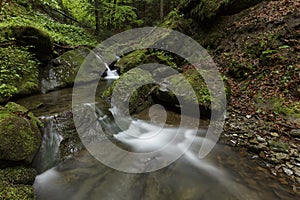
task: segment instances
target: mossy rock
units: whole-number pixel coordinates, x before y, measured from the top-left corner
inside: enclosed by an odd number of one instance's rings
[[[20,167],[13,167],[15,168],[10,168],[0,169],[0,180],[12,184],[17,184],[32,185],[34,182],[35,178],[37,174],[36,170],[32,168]]]
[[[47,62],[52,58],[53,52],[53,41],[48,34],[44,31],[40,29],[30,26],[15,26],[11,27],[13,36],[16,40],[18,44],[25,46],[30,46],[30,50],[35,53],[36,57],[41,61],[43,62]]]
[[[30,164],[39,148],[41,141],[41,134],[39,130],[38,126],[40,122],[30,113],[24,108],[13,103],[9,103],[6,107],[0,107],[0,141],[1,139],[0,148],[0,160],[5,160],[15,162],[23,162],[26,164]],[[21,109],[17,109],[18,106]]]
[[[167,77],[162,80],[160,88],[157,90],[156,97],[160,100],[167,103],[172,104],[180,104],[179,98],[184,105],[194,104],[194,105],[198,104],[200,109],[201,114],[205,116],[209,116],[211,111],[211,103],[213,100],[216,105],[216,111],[223,111],[225,104],[217,99],[213,99],[211,96],[205,81],[202,77],[199,72],[194,69],[189,69],[184,72],[185,73],[172,75]],[[205,70],[202,70],[204,75],[212,76],[210,73],[206,73]],[[228,96],[231,90],[228,88],[223,92],[227,92]],[[213,76],[210,80],[214,80]],[[213,82],[209,84],[214,84]]]
[[[106,98],[111,98],[112,95],[115,95],[117,97],[114,103],[120,110],[119,111],[124,113],[130,114],[137,113],[147,108],[154,103],[150,93],[154,86],[152,76],[149,72],[138,68],[135,68],[120,76],[120,78],[114,82],[112,86],[107,89],[102,95]],[[137,88],[132,91],[130,91],[134,88]],[[129,113],[128,112],[128,104],[129,106]]]
[[[158,63],[166,65],[178,70],[176,63],[174,62],[174,58],[166,53],[161,51],[153,51],[144,49],[142,50],[138,50],[131,52],[128,54],[122,57],[115,65],[115,66],[120,73],[121,74],[125,73],[126,72],[133,68],[137,67],[140,65],[148,63]]]
[[[35,196],[34,191],[32,186],[26,185],[7,185],[1,186],[1,183],[0,185],[0,196],[2,200],[31,200],[35,199]]]
[[[51,62],[46,68],[42,69],[41,76],[42,81],[41,85],[42,87],[41,89],[43,93],[60,88],[71,86],[72,86],[75,80],[75,78],[80,67],[83,62],[90,52],[90,49],[86,48],[77,48],[79,49],[72,50],[67,52],[55,59],[51,61]],[[86,80],[77,80],[83,82]],[[90,77],[86,77],[87,81]]]

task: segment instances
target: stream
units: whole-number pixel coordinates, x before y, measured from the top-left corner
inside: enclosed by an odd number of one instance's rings
[[[58,113],[72,110],[72,88],[67,88],[45,94],[38,94],[21,99],[16,102],[28,108],[46,124],[43,130],[44,134],[43,143],[36,161],[36,167],[40,173],[35,180],[34,187],[38,200],[94,200],[98,199],[109,200],[136,200],[145,199],[154,200],[163,199],[182,200],[186,199],[199,200],[239,199],[244,200],[283,199],[298,199],[291,191],[288,185],[284,185],[279,182],[277,177],[272,176],[266,168],[251,155],[243,151],[219,144],[214,149],[205,159],[197,159],[199,148],[204,141],[203,136],[209,123],[207,120],[200,120],[198,133],[192,145],[177,161],[166,167],[150,173],[125,173],[108,167],[97,160],[84,148],[75,150],[71,156],[65,159],[59,159],[59,148],[64,139],[62,131],[67,131],[77,135],[76,129],[65,130],[59,120],[54,120]],[[154,144],[143,144],[128,140],[123,136],[123,132],[119,130],[110,114],[108,105],[96,94],[97,107],[104,116],[99,116],[107,134],[112,142],[120,147],[130,151],[137,150],[145,151],[154,149]],[[144,131],[149,133],[160,126],[160,107],[155,107],[151,112],[156,113],[157,121],[154,116],[149,119],[147,110],[133,116],[132,124],[127,131],[132,132]],[[171,111],[167,111],[167,125],[163,127],[163,131],[169,134],[178,131],[177,127],[180,120],[180,115]],[[114,159],[117,164],[121,165],[125,162],[130,162],[126,157],[110,154],[112,150],[108,144],[105,155]],[[108,80],[99,82],[98,89],[99,93],[110,85],[112,81]],[[158,138],[153,143],[168,142],[163,138]],[[143,167],[133,162],[131,167]],[[100,140],[101,144],[106,145],[107,140]],[[185,134],[186,130],[179,130],[181,134]],[[159,156],[150,159],[159,160]],[[177,144],[186,142],[182,140]],[[178,145],[173,148],[177,149]]]

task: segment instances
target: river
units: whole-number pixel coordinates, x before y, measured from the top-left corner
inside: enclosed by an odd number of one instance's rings
[[[72,87],[44,94],[35,95],[18,100],[17,103],[26,106],[42,119],[48,119],[48,123],[44,131],[44,143],[49,148],[41,148],[40,152],[42,155],[38,163],[46,163],[34,182],[34,187],[38,200],[82,200],[86,199],[95,200],[137,200],[144,199],[155,200],[162,199],[182,200],[186,199],[199,200],[239,199],[243,200],[278,199],[298,199],[291,191],[288,185],[284,185],[279,182],[277,177],[272,176],[267,169],[263,167],[263,163],[244,151],[219,144],[214,149],[205,159],[198,159],[197,154],[203,142],[203,135],[210,121],[200,120],[197,136],[190,148],[177,160],[168,166],[149,173],[128,173],[116,170],[103,164],[84,148],[78,150],[71,157],[61,160],[57,159],[57,153],[64,138],[53,126],[59,126],[59,121],[50,121],[52,116],[72,109]],[[113,119],[109,113],[109,106],[101,98],[96,97],[97,106],[103,113],[102,120],[104,120],[112,142],[122,148],[131,151],[138,149],[151,150],[154,144],[142,144],[138,142],[131,142],[122,136],[123,131],[118,131]],[[159,120],[149,120],[148,109],[138,114],[133,116],[132,125],[126,130],[136,132],[142,130],[150,132],[156,127],[160,127]],[[107,145],[104,155],[114,160],[117,165],[130,164],[134,167],[141,167],[136,162],[129,159],[125,156],[121,157],[112,153],[113,149],[107,144],[107,140],[101,140],[98,145]],[[178,130],[178,123],[180,115],[171,111],[167,111],[167,125],[162,128],[163,132],[172,134]],[[98,86],[99,93],[109,85],[109,81],[102,81]],[[149,158],[150,164],[160,159],[159,155]],[[161,116],[159,107],[151,113],[157,113],[157,117]],[[165,139],[158,138],[154,143],[158,143]],[[179,133],[186,134],[188,127]],[[68,130],[77,135],[76,129]],[[184,139],[177,143],[185,143]],[[179,145],[174,145],[175,150]]]

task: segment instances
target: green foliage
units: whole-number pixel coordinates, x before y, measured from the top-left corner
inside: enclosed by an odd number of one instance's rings
[[[274,106],[273,110],[275,113],[276,114],[281,114],[287,116],[296,116],[300,117],[300,102],[295,102],[290,104],[286,104],[283,98],[279,98],[274,104]]]
[[[166,18],[162,24],[159,26],[171,29],[173,29],[177,30],[181,32],[186,32],[186,30],[190,30],[191,28],[190,26],[192,21],[190,20],[192,19],[186,19],[183,14],[180,13],[177,9],[173,9],[166,17]]]
[[[137,15],[135,11],[137,9],[134,7],[129,5],[125,5],[115,4],[108,2],[103,2],[104,7],[103,10],[103,20],[102,24],[106,27],[114,27],[114,29],[128,29],[135,25],[140,25],[144,22],[143,21],[137,19]],[[131,1],[126,1],[127,3],[131,3]]]
[[[100,20],[100,24],[103,28],[107,29],[120,30],[128,29],[141,24],[143,20],[139,20],[136,13],[136,9],[133,5],[133,0],[118,0],[114,2],[106,0],[99,0],[100,4],[99,8]],[[62,0],[62,3],[65,9],[66,9],[71,13],[74,18],[81,22],[89,24],[92,26],[95,26],[96,22],[94,11],[95,10],[94,3],[88,0]],[[62,9],[64,8],[59,8]]]
[[[31,10],[18,5],[15,5],[14,7],[6,5],[3,9],[4,15],[0,17],[0,28],[15,26],[31,26],[37,29],[44,31],[49,34],[51,38],[53,38],[55,43],[74,46],[81,45],[95,46],[97,42],[95,39],[82,28],[73,25],[63,24],[55,21],[46,15],[38,12],[34,12]],[[43,2],[47,3],[48,1]]]
[[[33,55],[26,50],[26,48],[15,47],[11,46],[13,47],[1,48],[0,49],[0,100],[6,100],[17,93],[21,92],[23,90],[35,88],[38,86],[38,68],[39,62],[35,59]]]

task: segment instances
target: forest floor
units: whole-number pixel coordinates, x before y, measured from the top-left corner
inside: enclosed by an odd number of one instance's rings
[[[208,47],[220,69],[226,76],[231,88],[231,96],[228,102],[228,114],[224,129],[224,133],[221,142],[234,146],[242,147],[254,154],[252,158],[261,162],[270,169],[271,173],[279,178],[283,184],[291,185],[291,189],[295,192],[300,192],[300,71],[300,46],[299,42],[300,34],[300,1],[288,0],[275,0],[273,1],[265,1],[253,7],[234,15],[221,17],[214,26],[208,27],[203,35],[199,34],[200,39],[209,35],[209,43]]]

